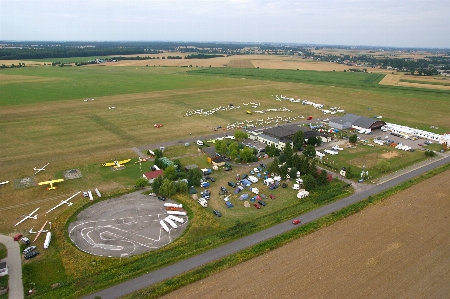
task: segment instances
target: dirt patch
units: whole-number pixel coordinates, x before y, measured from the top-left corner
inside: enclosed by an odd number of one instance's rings
[[[450,232],[448,219],[450,218],[450,201],[447,199],[450,193],[450,170],[397,194],[381,203],[368,208],[335,224],[247,262],[175,291],[162,298],[292,298],[297,297],[314,298],[445,298],[450,292]]]
[[[393,151],[391,152],[385,153],[380,156],[387,159],[389,159],[394,158],[398,156],[398,153]]]

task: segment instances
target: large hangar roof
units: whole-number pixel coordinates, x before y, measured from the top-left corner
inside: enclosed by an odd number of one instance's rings
[[[343,117],[339,118],[331,119],[330,122],[338,123],[342,124],[347,123],[347,122],[352,124],[351,125],[363,128],[369,129],[374,128],[378,128],[386,124],[384,123],[386,122],[375,119],[362,116],[360,116],[352,114],[345,114]]]

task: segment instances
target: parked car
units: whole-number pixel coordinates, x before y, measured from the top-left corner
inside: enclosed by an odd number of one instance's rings
[[[162,201],[166,201],[166,197],[160,196],[158,196],[158,199]]]
[[[254,203],[254,206],[258,209],[262,208],[261,207],[258,203]]]
[[[18,241],[22,238],[22,234],[16,234],[13,239],[15,240],[13,241]]]
[[[23,256],[25,257],[23,258],[27,259],[27,260],[32,258],[38,255],[40,253],[37,251],[33,251],[29,253]]]
[[[244,174],[242,177],[242,179],[246,179],[248,176],[248,174]]]
[[[266,203],[264,201],[260,200],[258,200],[258,204],[260,204],[262,206],[266,206]]]
[[[26,237],[22,237],[24,238],[21,238],[21,242],[27,245],[30,244],[30,240]]]
[[[36,246],[29,246],[31,247],[26,247],[28,248],[24,249],[23,254],[25,255],[31,252],[36,249]]]
[[[256,173],[252,170],[250,170],[250,174],[254,175]]]
[[[228,182],[228,185],[233,188],[237,187],[236,186],[236,184],[232,182]]]
[[[293,220],[293,224],[296,225],[300,224],[301,222],[302,221],[298,219],[294,219],[296,220]]]
[[[221,211],[215,210],[213,210],[214,215],[218,216],[216,217],[220,217],[223,215],[219,212]]]
[[[211,177],[210,180],[211,182],[215,182],[216,181],[214,177]]]
[[[286,188],[288,186],[287,183],[283,183],[282,186],[282,188]]]

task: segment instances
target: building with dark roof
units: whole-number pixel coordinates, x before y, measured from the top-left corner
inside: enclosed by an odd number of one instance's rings
[[[385,122],[380,120],[352,114],[346,114],[340,118],[329,119],[329,126],[340,130],[345,129],[350,129],[352,128],[360,130],[361,129],[370,130],[379,129],[386,124]]]

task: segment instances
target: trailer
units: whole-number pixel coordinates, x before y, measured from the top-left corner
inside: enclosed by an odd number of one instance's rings
[[[186,216],[187,214],[187,212],[185,211],[166,211],[167,214],[171,215],[175,215]]]
[[[184,219],[179,217],[177,217],[173,215],[170,215],[166,218],[172,219],[170,220],[176,221],[180,223],[184,223]]]
[[[178,228],[177,224],[172,220],[168,217],[167,217],[163,220],[166,222],[173,228],[175,229]]]

